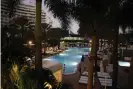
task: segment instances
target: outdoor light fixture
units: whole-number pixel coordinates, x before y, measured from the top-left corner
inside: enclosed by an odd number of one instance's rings
[[[92,41],[93,40],[88,41],[91,43]]]
[[[28,45],[32,45],[32,41],[27,42],[30,44]]]
[[[119,66],[130,67],[130,62],[126,62],[120,61],[118,62]]]

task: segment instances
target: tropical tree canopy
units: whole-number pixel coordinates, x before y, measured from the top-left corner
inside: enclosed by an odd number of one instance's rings
[[[16,18],[13,22],[12,20],[13,23],[12,23],[8,26],[3,27],[2,30],[2,56],[3,62],[7,62],[9,58],[9,61],[16,62],[20,62],[24,61],[24,59],[27,55],[27,57],[31,57],[32,55],[32,51],[28,48],[23,45],[26,41],[25,40],[29,38],[27,36],[29,31],[33,32],[32,31],[30,28],[26,27],[25,28],[25,24],[29,23],[28,22],[28,20],[23,18],[19,18],[17,19]],[[20,23],[17,22],[17,20],[19,19],[20,21]]]
[[[49,10],[53,12],[54,16],[58,17],[58,18],[65,23],[64,21],[66,21],[67,24],[70,16],[78,21],[79,21],[80,24],[79,34],[80,32],[83,36],[84,35],[92,32],[88,30],[92,30],[94,21],[96,21],[96,28],[98,28],[97,32],[100,29],[104,31],[99,31],[101,32],[108,32],[108,31],[113,29],[115,24],[118,24],[124,26],[125,24],[129,26],[130,24],[131,26],[133,20],[132,19],[132,0],[118,0],[114,1],[110,0],[97,0],[99,1],[92,0],[86,1],[88,0],[74,0],[70,2],[66,0],[60,0],[56,1],[50,0],[45,0],[45,6],[46,4],[49,8]],[[62,19],[59,18],[62,18],[67,19],[63,21]],[[128,17],[129,13],[131,18]],[[126,13],[128,8],[128,14]],[[103,30],[104,27],[107,30]],[[65,16],[63,15],[66,14]],[[81,30],[82,28],[82,31],[80,31]],[[95,3],[96,2],[98,3]]]
[[[60,39],[62,37],[68,36],[68,30],[64,30],[60,28],[52,28],[50,29],[49,29],[47,33],[47,37],[50,39],[54,38],[55,39]]]

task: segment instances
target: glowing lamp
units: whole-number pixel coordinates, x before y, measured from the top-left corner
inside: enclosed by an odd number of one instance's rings
[[[28,45],[32,45],[32,41],[27,42],[30,44]]]

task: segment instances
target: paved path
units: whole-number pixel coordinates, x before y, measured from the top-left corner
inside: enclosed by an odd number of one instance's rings
[[[80,74],[78,72],[73,74],[67,75],[63,75],[63,82],[67,83],[71,83],[73,85],[74,89],[87,89],[87,85],[81,84],[78,83],[80,76]]]

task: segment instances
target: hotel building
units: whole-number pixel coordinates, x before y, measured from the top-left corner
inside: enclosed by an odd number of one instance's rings
[[[19,7],[16,7],[16,9],[14,17],[26,16],[33,26],[35,26],[35,20],[36,12],[36,8],[35,4],[30,5],[26,5],[26,4],[21,3],[17,6]],[[9,17],[9,13],[6,0],[4,1],[5,0],[1,0],[1,25],[3,26],[9,24],[9,19],[10,21]],[[44,11],[42,11],[41,20],[42,23],[45,23],[45,15]]]

